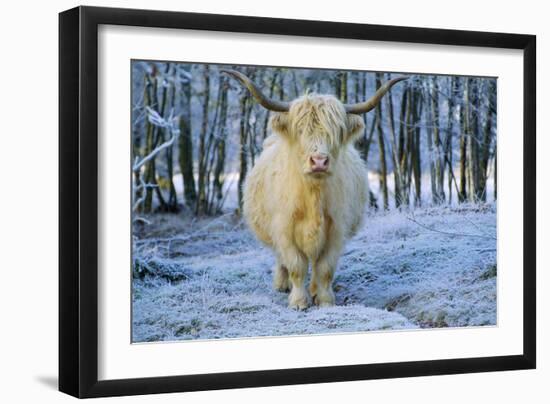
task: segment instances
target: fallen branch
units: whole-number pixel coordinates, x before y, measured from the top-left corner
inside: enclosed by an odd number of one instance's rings
[[[496,237],[492,236],[476,234],[460,233],[448,232],[436,229],[425,225],[419,222],[413,218],[411,217],[407,217],[407,219],[425,229],[431,231],[451,236],[469,237],[480,238],[491,239],[496,240]]]
[[[468,218],[469,217],[464,216],[464,218],[476,228],[481,233],[485,235],[489,238],[493,238],[492,236],[486,233],[483,228]],[[494,238],[495,240],[496,238],[496,237]]]
[[[489,252],[495,252],[498,250],[495,248],[486,248],[484,249],[478,249],[474,251],[482,253]]]
[[[145,224],[150,225],[151,223],[150,221],[144,218],[139,216],[135,216],[133,219],[134,222],[141,222]]]

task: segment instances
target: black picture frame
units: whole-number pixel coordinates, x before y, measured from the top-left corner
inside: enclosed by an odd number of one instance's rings
[[[327,22],[144,10],[78,7],[59,14],[59,253],[59,390],[79,398],[283,385],[495,371],[535,368],[536,362],[536,152],[536,36],[526,35]],[[306,368],[98,381],[98,140],[98,28],[100,24],[269,34],[430,44],[519,49],[523,51],[524,70],[523,85],[524,172],[523,209],[523,351],[521,355]]]

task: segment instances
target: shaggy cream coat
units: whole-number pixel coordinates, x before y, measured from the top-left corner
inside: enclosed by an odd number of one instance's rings
[[[360,116],[346,113],[340,101],[331,96],[308,94],[294,101],[288,113],[275,113],[272,117],[270,123],[274,133],[265,140],[262,152],[246,179],[244,187],[243,209],[246,220],[260,240],[274,250],[277,260],[274,270],[274,287],[280,290],[290,290],[289,307],[297,309],[306,309],[311,301],[321,306],[333,305],[335,301],[332,284],[335,269],[346,238],[353,236],[361,223],[368,192],[367,173],[363,162],[353,144],[364,128],[363,120]],[[325,155],[329,158],[329,169],[327,173],[312,172],[310,158],[314,153]],[[305,287],[309,263],[312,267],[309,294]]]

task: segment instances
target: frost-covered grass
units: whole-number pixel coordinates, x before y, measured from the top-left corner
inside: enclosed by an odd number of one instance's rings
[[[491,325],[496,323],[496,214],[494,205],[419,208],[414,213],[393,211],[368,215],[360,233],[347,243],[334,282],[337,306],[321,309],[314,307],[302,312],[287,309],[287,294],[274,291],[271,286],[271,271],[274,261],[270,251],[258,243],[242,223],[231,215],[200,221],[185,220],[185,215],[153,215],[147,218],[153,223],[135,229],[133,300],[133,342],[355,332],[377,330]]]

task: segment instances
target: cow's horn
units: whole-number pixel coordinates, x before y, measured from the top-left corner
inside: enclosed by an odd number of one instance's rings
[[[279,112],[288,112],[290,107],[290,103],[282,101],[274,100],[264,95],[260,89],[249,78],[243,74],[237,71],[228,69],[221,69],[220,71],[229,75],[238,80],[242,85],[246,87],[259,104],[269,110]]]
[[[377,106],[381,98],[389,91],[392,86],[401,81],[408,79],[408,77],[403,76],[401,77],[395,78],[385,83],[378,90],[370,99],[364,102],[351,104],[345,104],[344,106],[347,113],[358,114],[366,113],[371,110]]]

